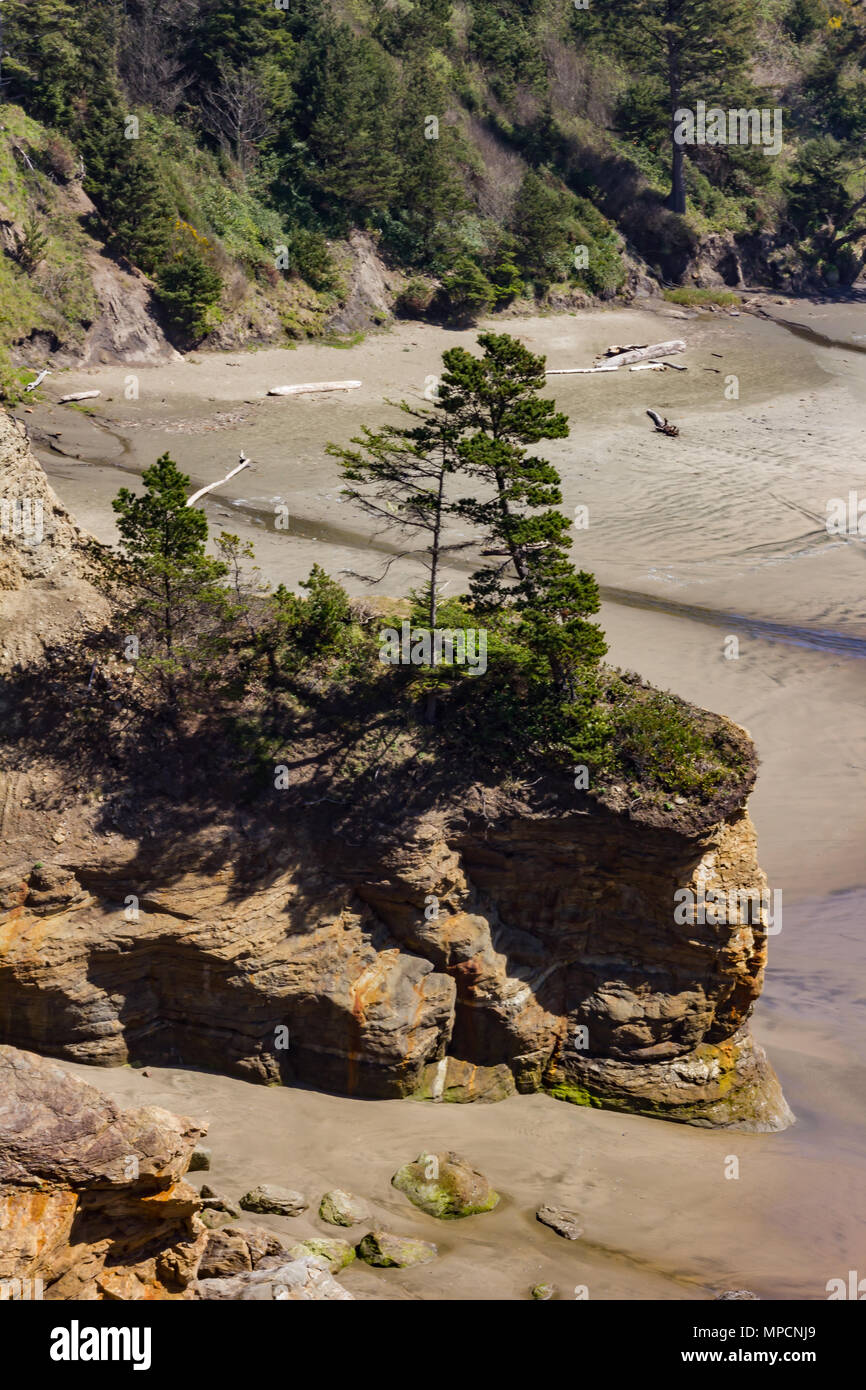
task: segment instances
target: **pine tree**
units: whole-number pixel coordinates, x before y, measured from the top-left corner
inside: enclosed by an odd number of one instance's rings
[[[452,262],[456,226],[469,205],[457,171],[462,148],[456,129],[444,120],[449,103],[449,94],[445,85],[422,60],[408,65],[403,76],[404,90],[398,119],[397,146],[401,153],[398,188],[395,195],[395,226],[387,224],[387,237],[405,263],[428,266],[434,273],[443,274]],[[435,117],[437,125],[432,127],[429,117]]]
[[[305,136],[308,177],[331,212],[335,201],[359,219],[386,212],[393,202],[399,178],[399,156],[395,140],[397,73],[392,61],[368,38],[357,39],[348,26],[326,22],[312,29],[301,56],[296,106]]]
[[[566,279],[569,273],[572,247],[569,241],[567,223],[572,200],[566,191],[552,186],[530,168],[524,177],[514,208],[511,223],[518,263],[527,278],[533,280],[539,290],[544,291],[555,281]]]
[[[527,453],[527,445],[568,436],[567,418],[538,393],[545,386],[544,358],[533,355],[512,336],[489,334],[479,335],[480,359],[460,347],[446,351],[437,407],[461,433],[457,448],[461,468],[484,485],[483,495],[460,499],[456,510],[480,529],[495,563],[485,565],[472,576],[471,593],[479,611],[508,609],[518,617],[520,636],[532,650],[548,661],[555,685],[564,698],[574,698],[583,673],[595,667],[606,649],[601,629],[586,620],[601,606],[595,577],[575,569],[569,557],[571,522],[557,507],[561,502],[560,477],[550,462]]]
[[[728,84],[739,81],[748,56],[754,27],[753,8],[748,0],[628,0],[593,0],[589,22],[612,43],[636,70],[655,79],[665,88],[671,146],[671,191],[668,206],[679,215],[686,211],[684,148],[674,140],[675,111],[703,96],[709,106],[722,97]]]
[[[440,569],[444,556],[467,546],[468,542],[446,544],[443,537],[447,520],[454,510],[446,495],[446,485],[457,464],[458,427],[445,413],[415,410],[403,401],[400,408],[419,423],[411,427],[386,426],[377,432],[367,428],[351,442],[361,447],[353,451],[330,443],[326,451],[341,460],[344,479],[354,485],[343,489],[343,494],[384,526],[419,534],[428,542],[421,551],[407,550],[387,563],[385,574],[394,560],[410,554],[421,560],[428,572],[427,594],[427,617],[431,630],[436,624]]]
[[[190,480],[166,453],[142,475],[145,491],[139,495],[123,487],[112,503],[120,536],[120,557],[109,561],[109,573],[132,600],[125,615],[131,632],[139,638],[141,658],[139,669],[154,678],[172,713],[178,705],[183,679],[203,677],[213,653],[213,618],[221,612],[226,598],[218,582],[227,571],[225,563],[211,559],[205,552],[208,528],[204,511],[186,506]]]
[[[70,116],[72,97],[78,82],[79,50],[76,43],[78,23],[74,6],[62,0],[4,0],[2,8],[3,42],[3,78],[6,85],[4,97],[23,104],[31,115],[53,125],[64,125]]]

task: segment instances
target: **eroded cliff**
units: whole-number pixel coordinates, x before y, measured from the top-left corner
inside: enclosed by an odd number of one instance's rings
[[[0,598],[0,627],[12,671],[3,700],[25,710],[32,735],[26,756],[3,775],[0,947],[0,1040],[21,1048],[102,1064],[168,1062],[370,1096],[415,1095],[447,1100],[495,1099],[515,1088],[695,1123],[773,1130],[791,1121],[774,1072],[748,1032],[748,1019],[761,988],[767,943],[767,911],[682,917],[677,894],[717,891],[759,902],[766,888],[745,803],[755,772],[747,756],[740,789],[716,807],[635,809],[627,797],[576,795],[567,776],[539,776],[530,788],[478,783],[470,769],[402,763],[368,782],[375,792],[339,805],[317,757],[297,754],[295,765],[312,770],[284,792],[245,792],[243,805],[190,733],[183,754],[199,781],[181,768],[177,755],[125,743],[123,751],[103,736],[102,763],[78,761],[81,707],[73,705],[51,726],[41,694],[50,670],[41,653],[65,623],[64,641],[75,644],[74,623],[60,604],[79,602],[78,618],[104,616],[103,601],[86,579],[86,546],[50,490],[15,426],[5,420],[0,437],[4,489],[38,495],[57,523],[33,556],[26,536],[0,537],[0,559],[11,576]]]
[[[774,1075],[746,1024],[761,987],[767,942],[766,925],[676,923],[676,890],[762,893],[767,884],[757,864],[755,833],[745,811],[695,837],[643,826],[598,807],[593,813],[488,820],[469,809],[416,822],[400,844],[359,846],[329,838],[321,822],[289,826],[264,849],[253,838],[228,828],[182,846],[132,846],[110,862],[62,859],[5,871],[0,888],[0,1036],[16,1046],[101,1064],[167,1062],[207,1067],[266,1081],[294,1082],[360,1095],[474,1099],[539,1089],[578,1103],[609,1105],[674,1119],[758,1129],[780,1128],[791,1119]]]

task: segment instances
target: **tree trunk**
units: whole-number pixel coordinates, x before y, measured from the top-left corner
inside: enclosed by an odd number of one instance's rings
[[[676,120],[674,115],[680,106],[681,92],[681,83],[678,51],[669,37],[668,44],[668,75],[670,106],[670,121],[672,152],[672,184],[667,206],[676,214],[684,215],[686,211],[686,199],[683,146],[675,139]]]
[[[444,484],[446,469],[443,455],[443,465],[440,471],[435,518],[431,544],[430,582],[428,615],[431,632],[436,628],[438,602],[437,597],[437,589],[444,492]],[[427,697],[425,711],[425,721],[429,726],[436,722],[437,696],[435,691],[429,691]]]

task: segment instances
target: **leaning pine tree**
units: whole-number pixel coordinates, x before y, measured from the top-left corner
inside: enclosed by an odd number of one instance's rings
[[[509,335],[482,334],[478,340],[484,354],[479,359],[460,347],[446,351],[437,408],[459,431],[458,453],[461,469],[481,482],[480,495],[459,500],[456,510],[479,529],[485,541],[482,555],[490,560],[472,576],[471,590],[475,611],[511,615],[517,639],[531,651],[537,664],[535,687],[554,690],[560,709],[588,729],[596,721],[597,667],[607,648],[601,629],[588,619],[600,609],[599,589],[593,575],[576,569],[570,558],[571,522],[558,508],[562,500],[559,473],[548,461],[528,453],[528,446],[545,439],[563,438],[569,433],[566,417],[538,393],[545,386],[544,358],[535,356]]]
[[[416,410],[403,401],[400,409],[418,423],[412,426],[387,425],[376,431],[364,427],[363,434],[352,439],[358,449],[348,449],[329,443],[326,451],[341,460],[343,477],[351,485],[343,489],[343,496],[356,503],[379,524],[421,539],[420,549],[412,545],[392,556],[379,576],[356,576],[370,583],[380,583],[395,560],[411,555],[425,567],[428,577],[425,593],[426,618],[431,629],[436,627],[441,565],[447,556],[472,542],[445,542],[446,523],[453,506],[446,497],[447,479],[456,469],[460,426],[442,411]]]

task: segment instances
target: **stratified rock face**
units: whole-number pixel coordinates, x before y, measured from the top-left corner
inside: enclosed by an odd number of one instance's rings
[[[46,1300],[173,1299],[188,1297],[208,1235],[197,1220],[198,1196],[182,1179],[201,1128],[156,1107],[122,1111],[97,1090],[71,1076],[53,1062],[0,1045],[0,1281],[42,1279]]]
[[[792,1119],[773,1073],[745,1026],[761,987],[767,940],[766,917],[754,925],[679,922],[675,894],[679,889],[763,892],[767,883],[757,864],[755,833],[745,811],[697,836],[637,824],[599,808],[588,814],[473,820],[467,815],[418,821],[395,849],[358,848],[293,826],[280,845],[272,828],[263,851],[232,834],[147,857],[143,848],[126,862],[19,867],[0,876],[0,1036],[16,1045],[108,1066],[134,1061],[197,1065],[264,1081],[298,1082],[350,1094],[469,1100],[543,1089],[563,1099],[696,1123],[756,1129],[782,1128]],[[126,921],[129,894],[138,900],[138,921]]]
[[[109,605],[88,580],[87,548],[91,540],[76,524],[50,486],[44,472],[33,455],[23,427],[0,408],[0,621],[0,673],[41,655],[44,645],[60,638],[69,639],[88,617],[108,617]]]

